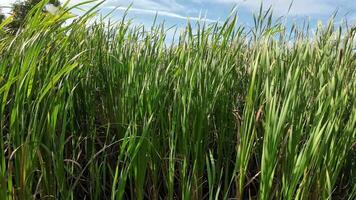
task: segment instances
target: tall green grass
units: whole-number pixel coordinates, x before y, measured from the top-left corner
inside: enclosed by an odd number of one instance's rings
[[[221,24],[188,23],[184,31],[176,36],[171,45],[166,42],[167,30],[163,24],[154,25],[150,28],[132,25],[125,17],[119,22],[98,19],[94,22],[96,6],[71,23],[66,23],[71,11],[65,7],[56,15],[42,14],[43,1],[31,11],[25,25],[14,35],[2,30],[0,34],[0,150],[0,199],[249,199],[354,199],[356,195],[356,106],[356,56],[354,50],[355,29],[335,26],[332,20],[325,26],[319,26],[315,34],[310,34],[310,29],[293,26],[288,29],[282,22],[274,21],[270,10],[262,11],[254,17],[255,25],[252,29],[236,25],[238,18],[234,14]]]

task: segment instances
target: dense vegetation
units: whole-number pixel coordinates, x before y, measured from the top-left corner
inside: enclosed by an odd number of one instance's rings
[[[11,6],[11,12],[12,18],[11,22],[6,25],[7,32],[10,33],[15,34],[23,25],[24,27],[25,19],[26,17],[32,8],[42,1],[43,0],[16,0]],[[47,0],[48,3],[54,6],[60,6],[60,4],[59,0]],[[5,14],[1,14],[1,9],[0,11],[0,23],[5,18]],[[43,12],[45,9],[44,7]]]
[[[134,26],[127,19],[114,23],[103,20],[92,21],[96,7],[69,24],[64,22],[72,16],[65,5],[57,15],[42,13],[43,1],[31,11],[24,26],[15,34],[8,34],[4,28],[11,18],[6,19],[0,26],[0,198],[5,199],[221,199],[227,198],[250,199],[355,199],[356,191],[356,70],[356,58],[353,46],[356,31],[350,27],[336,27],[331,19],[326,26],[319,26],[313,35],[307,27],[292,26],[288,30],[283,23],[273,20],[270,10],[262,11],[254,17],[256,23],[252,29],[236,25],[236,15],[230,16],[225,23],[205,24],[189,24],[169,45],[166,41],[166,29],[163,24],[150,27]]]
[[[1,8],[0,10],[0,23],[3,23],[1,22],[5,19],[5,15],[3,14]]]

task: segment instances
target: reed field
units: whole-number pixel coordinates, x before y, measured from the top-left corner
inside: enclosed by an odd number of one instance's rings
[[[11,22],[11,17],[4,21],[0,26],[0,199],[9,200],[44,199],[186,199],[259,199],[263,200],[326,199],[356,200],[356,80],[355,27],[338,25],[331,19],[327,24],[319,25],[313,31],[308,24],[287,26],[281,19],[274,18],[271,9],[262,9],[254,15],[254,27],[238,25],[238,17],[234,12],[222,23],[188,22],[183,32],[177,31],[173,41],[167,42],[167,27],[162,23],[155,23],[150,27],[135,25],[127,16],[115,22],[108,17],[99,17],[95,6],[69,24],[73,7],[65,6],[55,15],[41,12],[46,0],[31,10],[25,25],[14,34],[6,33],[6,24]]]

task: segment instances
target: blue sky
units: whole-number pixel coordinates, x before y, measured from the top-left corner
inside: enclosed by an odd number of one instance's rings
[[[183,27],[188,18],[192,21],[202,18],[209,22],[222,21],[227,17],[231,9],[236,6],[238,13],[240,23],[252,26],[252,14],[258,11],[261,0],[107,0],[101,7],[101,11],[104,15],[116,7],[116,10],[112,16],[115,19],[120,19],[124,11],[132,3],[129,17],[133,18],[135,23],[143,24],[148,26],[151,25],[156,13],[158,14],[158,21],[164,21],[169,26],[177,25],[177,27]],[[263,0],[265,7],[272,6],[276,17],[283,16],[290,22],[299,22],[306,20],[310,22],[312,26],[319,20],[326,22],[328,18],[332,15],[334,11],[338,10],[338,15],[337,19],[340,23],[345,18],[351,23],[356,21],[356,0],[269,0]],[[16,0],[0,0],[0,6],[8,6]],[[72,3],[82,2],[84,0],[71,0]],[[291,1],[293,1],[292,8],[288,11]]]

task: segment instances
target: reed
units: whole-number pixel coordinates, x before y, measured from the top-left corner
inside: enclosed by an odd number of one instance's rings
[[[308,29],[295,26],[288,29],[285,24],[273,19],[272,10],[262,11],[255,16],[255,26],[251,29],[237,25],[237,16],[233,14],[223,23],[187,23],[185,30],[177,35],[173,44],[166,43],[166,27],[161,23],[151,27],[135,26],[125,17],[118,22],[96,17],[97,5],[71,23],[67,23],[73,8],[64,7],[55,15],[41,13],[44,1],[31,10],[25,26],[15,35],[6,33],[3,28],[11,19],[4,21],[0,26],[0,147],[0,197],[4,199],[227,199],[354,199],[356,195],[356,130],[356,63],[354,47],[355,29],[335,26],[332,18],[326,26],[319,26],[313,35]]]

